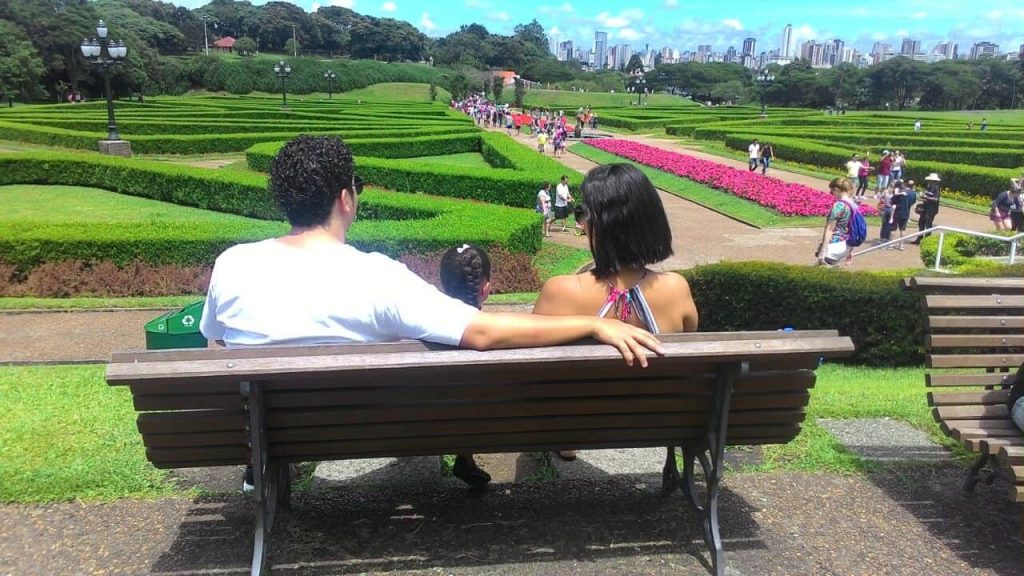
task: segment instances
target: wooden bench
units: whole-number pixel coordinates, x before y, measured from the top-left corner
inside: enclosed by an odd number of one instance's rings
[[[1024,502],[1024,434],[1010,419],[1008,407],[1009,386],[1024,358],[1024,278],[928,278],[910,278],[904,282],[905,287],[923,292],[929,334],[926,341],[928,402],[935,419],[944,433],[961,443],[965,449],[979,454],[979,458],[967,471],[963,485],[965,491],[972,491],[980,480],[990,485],[997,479],[1005,479],[1011,484],[1010,495],[1012,501]]]
[[[252,464],[255,472],[255,538],[252,574],[261,574],[266,566],[266,547],[277,504],[288,499],[288,462],[443,454],[545,451],[575,448],[669,447],[662,476],[665,494],[681,488],[697,512],[716,575],[724,574],[724,558],[716,515],[725,444],[780,444],[798,435],[820,358],[850,356],[853,342],[830,331],[796,332],[704,333],[662,336],[667,355],[652,359],[649,368],[627,367],[613,347],[591,343],[557,347],[478,352],[413,342],[373,345],[157,351],[116,354],[107,370],[108,384],[130,386],[148,459],[159,469]],[[680,474],[673,447],[681,447],[685,464]],[[701,466],[705,487],[697,489],[696,464]]]

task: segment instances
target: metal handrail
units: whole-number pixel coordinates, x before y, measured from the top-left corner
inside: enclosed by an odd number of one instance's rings
[[[1018,243],[1024,239],[1024,232],[1009,237],[946,226],[936,226],[928,229],[919,231],[896,240],[891,240],[851,254],[851,258],[896,244],[901,244],[910,240],[930,234],[934,232],[939,234],[939,242],[934,265],[932,269],[936,271],[943,271],[940,267],[945,235],[946,232],[955,233],[1007,242],[1011,245],[1008,264],[1013,265],[1016,259]]]

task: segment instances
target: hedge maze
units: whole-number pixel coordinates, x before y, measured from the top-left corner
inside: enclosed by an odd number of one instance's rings
[[[47,221],[43,205],[38,220],[16,222],[0,231],[0,260],[23,271],[50,261],[73,260],[122,264],[136,259],[155,264],[208,265],[229,244],[276,236],[287,228],[268,194],[266,170],[282,143],[299,134],[341,135],[354,151],[357,172],[368,185],[361,198],[360,217],[349,233],[353,245],[395,256],[428,254],[465,242],[501,247],[512,253],[536,253],[542,244],[539,217],[532,211],[540,181],[556,181],[565,171],[577,186],[582,177],[500,134],[480,131],[469,119],[438,104],[367,102],[341,98],[331,101],[289,101],[289,110],[282,110],[277,99],[192,97],[188,98],[154,98],[143,103],[118,103],[117,121],[122,136],[131,141],[136,157],[124,159],[95,154],[96,142],[106,136],[106,109],[102,102],[70,106],[31,106],[0,112],[0,139],[47,145],[61,149],[0,154],[0,184],[67,185],[89,187],[232,215],[218,221],[139,224],[112,223],[77,225]],[[233,153],[246,160],[239,169],[221,170],[187,165],[190,158],[175,159],[172,154]],[[485,170],[431,162],[431,157],[477,152],[492,167]]]

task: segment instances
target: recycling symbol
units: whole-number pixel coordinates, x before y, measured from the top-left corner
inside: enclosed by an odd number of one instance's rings
[[[185,327],[190,327],[194,324],[195,320],[194,316],[190,315],[187,315],[182,318],[182,325]]]

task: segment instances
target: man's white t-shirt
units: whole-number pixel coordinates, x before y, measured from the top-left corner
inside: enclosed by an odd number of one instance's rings
[[[570,193],[568,184],[559,183],[556,188],[556,196],[555,200],[554,205],[558,207],[564,207],[568,205],[568,200]]]
[[[760,145],[755,143],[751,143],[748,147],[749,158],[754,159],[759,158],[760,152]]]
[[[861,162],[858,160],[851,160],[846,163],[847,173],[848,178],[857,178],[859,175],[859,171],[861,167]]]
[[[417,339],[455,346],[459,344],[466,328],[480,310],[445,295],[410,271],[404,265],[378,253],[364,253],[351,246],[342,244],[296,249],[273,239],[231,247],[218,257],[213,271],[201,324],[201,332],[210,340],[222,340],[229,346],[289,344],[297,345],[357,342],[380,342],[404,339]]]

